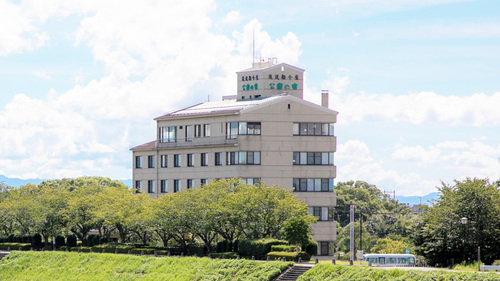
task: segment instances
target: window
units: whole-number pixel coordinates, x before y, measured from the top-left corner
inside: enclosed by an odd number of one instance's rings
[[[154,168],[155,166],[155,157],[154,155],[150,155],[149,157],[148,155],[148,168]]]
[[[148,193],[154,193],[155,191],[154,184],[154,180],[148,180]]]
[[[194,137],[197,138],[201,137],[202,133],[201,128],[202,130],[202,125],[194,125]]]
[[[239,164],[238,159],[238,152],[227,152],[226,155],[226,165],[237,165]]]
[[[220,152],[216,152],[215,155],[215,166],[221,166],[222,164],[222,153]]]
[[[229,139],[233,139],[237,138],[238,132],[238,122],[230,122],[226,123],[226,138]]]
[[[259,122],[248,122],[247,125],[247,134],[250,135],[260,135],[261,133],[261,123]]]
[[[260,152],[227,152],[227,165],[260,165],[261,163],[260,156]]]
[[[160,156],[161,162],[161,167],[163,168],[167,168],[168,164],[168,160],[167,162],[168,158],[167,155],[162,155]]]
[[[334,134],[334,123],[293,123],[293,135],[310,136],[333,136]]]
[[[208,180],[206,179],[201,179],[200,182],[200,187],[201,187],[205,186],[208,182]]]
[[[334,187],[334,183],[333,179],[312,179],[298,178],[294,178],[293,181],[293,187],[295,192],[332,192]]]
[[[193,126],[191,125],[186,125],[185,128],[185,141],[187,142],[191,142],[193,138]]]
[[[174,126],[170,126],[166,127],[161,127],[159,128],[160,132],[159,131],[160,138],[160,142],[176,142],[176,127]]]
[[[329,152],[294,152],[293,155],[293,165],[333,165],[333,153]]]
[[[333,221],[333,217],[334,209],[333,207],[309,207],[308,210],[308,214],[312,215],[318,218],[318,221]]]
[[[200,164],[201,166],[205,166],[209,165],[207,163],[207,153],[201,153]]]
[[[168,193],[168,191],[167,180],[161,180],[160,183],[160,187],[161,193]]]
[[[142,156],[136,156],[135,159],[135,167],[139,169],[142,168]]]
[[[210,131],[210,124],[205,124],[203,125],[204,131],[204,137],[210,137],[211,132]]]
[[[142,182],[140,180],[136,180],[135,183],[135,188],[137,193],[140,193],[142,185]]]
[[[259,122],[239,122],[238,125],[238,134],[241,135],[260,135],[261,133],[261,123]]]
[[[192,167],[194,166],[193,161],[193,154],[187,154],[187,165],[188,167]]]
[[[193,186],[193,179],[187,179],[187,186],[186,184],[187,188],[187,189],[191,189]]]
[[[175,181],[174,179],[174,190],[173,192],[175,193],[180,191],[180,180],[176,179]]]
[[[260,183],[261,179],[259,178],[243,178],[241,179],[242,183],[249,185],[258,185]]]
[[[180,167],[181,165],[181,155],[179,154],[174,154],[174,167]]]

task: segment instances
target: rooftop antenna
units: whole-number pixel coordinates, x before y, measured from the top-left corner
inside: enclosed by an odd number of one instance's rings
[[[255,63],[255,30],[253,27],[253,39],[252,54],[252,62]]]

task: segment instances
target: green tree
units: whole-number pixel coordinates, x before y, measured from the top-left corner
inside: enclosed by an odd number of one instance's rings
[[[35,232],[41,234],[47,247],[50,237],[55,238],[57,235],[62,234],[63,228],[66,224],[66,222],[61,213],[66,207],[68,191],[64,189],[54,188],[42,185],[34,195],[34,204],[37,206],[36,211],[32,216],[35,222]]]
[[[414,243],[420,247],[415,250],[426,258],[430,265],[449,266],[452,260],[456,262],[473,262],[477,255],[477,247],[481,246],[481,260],[486,263],[491,263],[500,256],[500,191],[498,185],[490,184],[487,179],[468,179],[461,181],[455,180],[452,185],[443,183],[439,189],[440,197],[422,215],[415,232]],[[461,218],[467,218],[467,224],[462,224]]]
[[[287,240],[291,244],[295,244],[297,255],[299,252],[299,246],[300,244],[304,250],[304,246],[310,242],[310,238],[313,234],[310,224],[315,222],[316,218],[309,216],[303,216],[301,217],[292,217],[285,221],[283,228],[284,232],[283,238]]]

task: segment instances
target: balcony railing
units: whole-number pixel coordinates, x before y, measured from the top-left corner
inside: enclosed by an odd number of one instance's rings
[[[238,143],[238,139],[228,139],[224,136],[218,136],[216,137],[202,137],[194,138],[196,137],[190,138],[177,138],[175,142],[162,142],[159,140],[157,141],[156,146],[158,148],[175,148],[184,147],[207,146],[218,146],[235,145]]]

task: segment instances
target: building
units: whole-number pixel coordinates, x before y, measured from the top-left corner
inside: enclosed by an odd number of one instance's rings
[[[213,179],[230,178],[241,178],[246,184],[254,184],[262,181],[269,185],[279,185],[287,189],[293,189],[298,198],[308,204],[310,213],[318,218],[318,223],[313,225],[314,235],[313,239],[318,242],[318,255],[331,255],[331,246],[336,237],[336,225],[333,219],[333,209],[336,204],[336,196],[333,190],[336,169],[333,156],[336,149],[336,138],[334,134],[334,126],[338,112],[328,109],[328,92],[322,92],[322,106],[303,100],[303,74],[304,70],[284,63],[260,62],[253,64],[252,68],[237,73],[238,87],[236,96],[224,97],[222,101],[201,103],[157,117],[157,140],[131,148],[133,155],[133,182],[137,189],[154,197],[167,193],[178,192],[191,188],[197,188]]]

